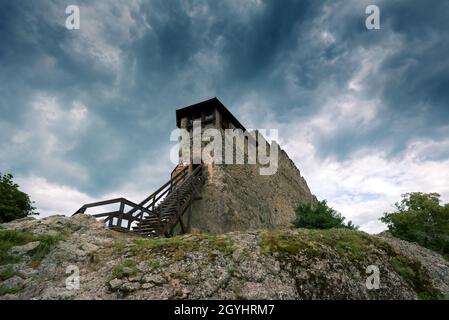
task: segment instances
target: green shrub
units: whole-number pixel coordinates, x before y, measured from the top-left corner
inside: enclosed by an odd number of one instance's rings
[[[19,190],[19,186],[13,182],[13,176],[10,174],[2,175],[0,172],[0,223],[5,223],[17,219],[26,217],[30,215],[39,214],[34,211],[36,209],[32,206],[32,202],[27,194]]]
[[[388,229],[393,236],[408,241],[415,242],[423,246],[441,253],[447,258],[449,255],[449,204],[444,205],[440,205],[440,195],[436,193],[425,193],[416,192],[404,194],[401,202],[395,204],[396,211],[392,212],[386,212],[380,220],[388,225]]]
[[[326,200],[324,200],[319,202],[313,206],[310,204],[303,204],[299,206],[296,210],[296,218],[293,222],[293,226],[296,228],[321,229],[342,228],[355,229],[359,228],[353,224],[350,220],[346,225],[344,222],[345,218],[338,212],[332,208],[328,206]]]

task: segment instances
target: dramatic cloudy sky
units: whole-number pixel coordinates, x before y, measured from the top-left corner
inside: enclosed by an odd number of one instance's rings
[[[307,180],[312,191],[368,232],[378,232],[384,228],[377,218],[405,193],[410,191],[439,192],[446,203],[449,198],[449,1],[395,0],[288,1],[284,0],[171,1],[163,0],[94,1],[0,0],[0,171],[13,173],[22,189],[30,194],[42,216],[59,213],[70,214],[84,203],[120,195],[138,201],[167,179],[173,165],[169,162],[170,132],[175,126],[175,109],[216,96],[249,128],[278,128],[280,144],[295,162]],[[381,30],[366,30],[365,25],[365,9],[368,4],[377,4],[381,11]],[[81,8],[81,30],[65,29],[65,7],[75,3]]]

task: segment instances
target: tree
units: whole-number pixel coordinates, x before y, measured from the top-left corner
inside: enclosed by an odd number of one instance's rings
[[[395,212],[386,212],[380,220],[387,224],[389,230],[392,235],[403,240],[415,242],[423,246],[441,253],[445,255],[449,255],[449,204],[443,205],[440,204],[440,195],[437,193],[428,193],[415,192],[404,194],[400,203],[395,203]]]
[[[34,207],[32,202],[27,194],[19,190],[19,186],[13,182],[13,176],[10,174],[2,175],[0,172],[0,223],[8,222],[16,219],[23,218],[28,216],[37,214]]]
[[[359,227],[355,226],[350,220],[346,225],[344,222],[345,218],[338,212],[332,208],[328,206],[326,200],[324,200],[319,202],[313,206],[310,204],[303,204],[299,206],[296,210],[296,218],[293,222],[293,226],[296,228],[322,229],[339,228],[357,229]]]

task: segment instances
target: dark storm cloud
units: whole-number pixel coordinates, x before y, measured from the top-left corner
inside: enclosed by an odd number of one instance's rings
[[[366,78],[364,98],[378,98],[384,106],[379,122],[372,126],[368,126],[356,131],[343,128],[336,135],[325,137],[316,142],[322,156],[334,156],[340,158],[346,158],[362,147],[376,147],[390,152],[391,156],[401,152],[410,140],[419,137],[430,137],[438,139],[440,135],[438,128],[447,124],[449,117],[449,39],[446,35],[449,27],[449,4],[443,0],[430,3],[420,1],[398,1],[392,2],[380,1],[382,30],[373,32],[365,29],[364,24],[365,16],[361,15],[367,3],[362,1],[356,4],[352,10],[338,10],[344,6],[344,1],[335,5],[335,12],[328,21],[336,39],[335,43],[323,51],[314,51],[315,55],[320,57],[320,63],[314,58],[301,59],[297,64],[307,66],[299,69],[297,76],[301,86],[320,83],[333,79],[337,90],[343,90],[357,68],[370,60],[363,62],[363,55],[354,63],[352,54],[363,47],[365,54],[382,47],[386,51],[397,46],[392,54],[387,56]],[[330,65],[326,63],[335,58],[337,63]]]
[[[385,87],[384,95],[396,109],[408,115],[414,111],[420,111],[420,115],[429,118],[436,124],[446,123],[449,116],[449,39],[446,34],[449,27],[449,3],[445,1],[435,2],[431,4],[419,1],[415,6],[409,7],[402,3],[392,3],[390,10],[393,17],[389,20],[392,30],[404,37],[406,46],[384,62],[382,71],[398,76],[391,80]],[[419,106],[418,110],[413,107]]]
[[[94,196],[116,189],[127,180],[132,169],[142,163],[157,163],[161,157],[158,150],[165,150],[169,144],[169,134],[174,125],[174,109],[216,95],[238,114],[240,106],[248,95],[253,94],[270,107],[275,120],[284,123],[319,112],[327,99],[348,93],[360,99],[380,101],[382,105],[375,122],[363,125],[355,132],[353,127],[344,128],[332,135],[317,135],[314,144],[321,157],[345,158],[361,148],[374,147],[394,153],[401,152],[412,137],[436,137],[438,127],[448,125],[449,113],[449,39],[447,35],[449,10],[447,1],[378,1],[381,11],[381,31],[368,31],[364,26],[366,1],[161,1],[103,2],[81,1],[3,1],[0,5],[0,82],[2,123],[0,143],[6,155],[0,169],[16,173],[41,175],[57,183],[70,185]],[[51,159],[27,159],[25,153],[40,154],[39,146],[10,147],[12,136],[33,123],[27,115],[36,96],[41,93],[54,97],[62,110],[69,112],[75,101],[87,106],[89,117],[76,134],[64,134],[64,124],[50,128],[64,144],[74,144],[53,155],[60,161],[74,164],[87,174],[87,180],[73,180],[64,169],[56,170]],[[370,52],[383,52],[382,48],[392,51],[362,81],[363,90],[357,93],[348,90],[348,84],[360,70]],[[73,2],[80,4],[82,9],[81,31],[69,31],[64,28],[64,7]]]

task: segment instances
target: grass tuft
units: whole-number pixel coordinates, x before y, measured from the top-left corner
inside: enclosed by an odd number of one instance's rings
[[[15,271],[14,271],[12,267],[10,267],[5,270],[1,272],[0,273],[0,281],[4,281],[10,278],[11,278],[16,275],[20,275]]]
[[[127,259],[122,262],[114,267],[112,271],[112,273],[110,279],[108,279],[109,281],[116,278],[121,279],[125,277],[126,275],[124,269],[127,268],[131,268],[133,271],[133,273],[136,273],[136,261],[131,259]]]
[[[37,267],[45,256],[46,256],[53,246],[55,246],[59,241],[63,240],[68,236],[60,234],[55,236],[49,235],[34,235],[32,233],[14,230],[0,230],[0,265],[10,264],[19,262],[20,258],[9,253],[9,251],[12,247],[17,246],[24,245],[30,242],[39,241],[40,243],[36,250],[32,253],[31,267]]]
[[[16,294],[22,291],[24,289],[22,288],[10,288],[0,287],[0,296],[2,296],[8,294]]]

